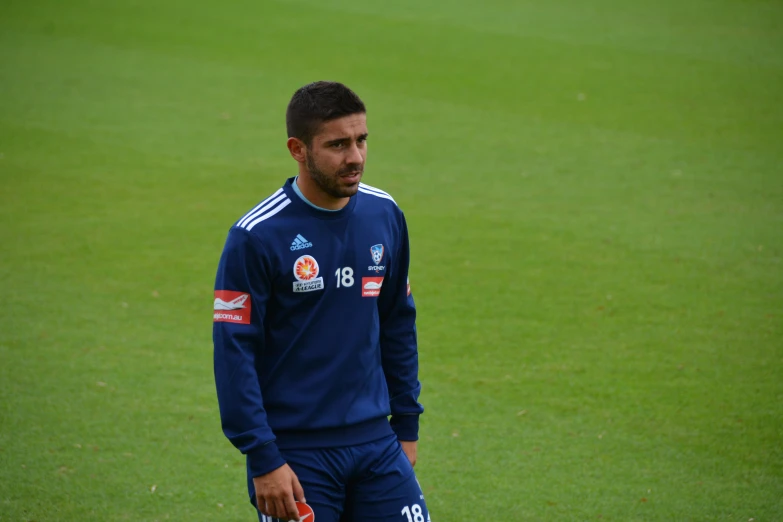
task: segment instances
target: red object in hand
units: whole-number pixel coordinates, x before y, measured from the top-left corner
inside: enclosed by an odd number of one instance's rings
[[[314,522],[315,519],[314,512],[311,507],[307,504],[302,502],[297,501],[296,505],[298,509],[299,517],[299,522]]]

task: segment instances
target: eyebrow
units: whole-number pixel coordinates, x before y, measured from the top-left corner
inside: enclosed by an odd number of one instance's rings
[[[336,144],[344,142],[349,142],[351,138],[349,137],[344,137],[336,139],[325,142],[325,145],[329,145]],[[358,138],[359,140],[368,138],[368,133],[362,133]]]

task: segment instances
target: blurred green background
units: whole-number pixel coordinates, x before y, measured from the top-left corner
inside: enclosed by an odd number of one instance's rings
[[[392,193],[407,215],[412,238],[412,283],[419,314],[423,416],[418,471],[435,522],[554,520],[783,520],[783,4],[777,1],[693,0],[642,2],[611,0],[380,2],[117,0],[5,0],[0,7],[0,521],[254,521],[246,496],[243,459],[221,434],[211,368],[211,304],[214,273],[228,226],[297,171],[285,148],[284,108],[296,88],[315,79],[340,80],[356,90],[369,107],[370,153],[364,181]]]

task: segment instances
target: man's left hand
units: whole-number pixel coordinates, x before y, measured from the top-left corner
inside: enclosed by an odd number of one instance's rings
[[[415,466],[417,459],[417,441],[400,441],[401,446],[403,451],[412,465],[412,467]]]

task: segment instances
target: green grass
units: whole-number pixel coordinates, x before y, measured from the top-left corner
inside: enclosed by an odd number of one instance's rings
[[[243,459],[221,435],[211,370],[211,291],[216,265],[228,225],[296,171],[284,147],[284,107],[295,88],[314,79],[340,79],[354,88],[368,103],[372,147],[365,181],[392,192],[408,215],[413,247],[412,282],[419,310],[423,418],[418,473],[436,522],[482,520],[783,520],[783,14],[780,2],[719,0],[492,2],[238,2],[8,0],[0,22],[0,521],[253,521],[245,492]]]

